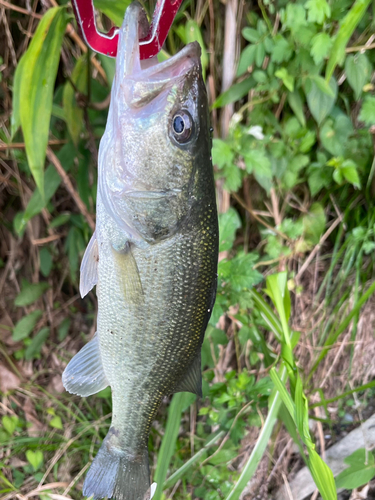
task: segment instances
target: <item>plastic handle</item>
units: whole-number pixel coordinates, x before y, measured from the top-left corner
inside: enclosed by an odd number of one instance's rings
[[[114,27],[107,33],[98,32],[96,25],[94,8],[92,0],[72,0],[72,2],[78,25],[87,44],[93,51],[116,58],[119,34],[118,34],[119,28]],[[155,9],[149,32],[146,38],[140,40],[140,57],[142,60],[151,58],[158,54],[164,43],[174,19],[183,0],[158,0]]]

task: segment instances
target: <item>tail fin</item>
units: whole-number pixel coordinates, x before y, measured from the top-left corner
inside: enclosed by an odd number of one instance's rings
[[[92,496],[94,500],[106,497],[121,500],[142,500],[149,499],[150,479],[148,457],[148,452],[147,448],[142,455],[135,460],[131,460],[122,452],[109,446],[109,440],[107,435],[89,470],[83,486],[83,495],[87,497]]]

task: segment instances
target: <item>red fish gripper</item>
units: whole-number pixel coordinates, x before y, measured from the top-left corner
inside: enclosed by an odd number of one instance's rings
[[[92,0],[72,0],[74,10],[77,22],[84,39],[89,47],[94,51],[112,57],[116,58],[119,34],[119,27],[114,27],[107,33],[98,31],[95,20],[95,12]],[[158,54],[162,47],[166,39],[171,26],[181,4],[183,0],[158,0],[153,15],[149,31],[146,37],[140,40],[140,57],[142,60],[151,58]]]

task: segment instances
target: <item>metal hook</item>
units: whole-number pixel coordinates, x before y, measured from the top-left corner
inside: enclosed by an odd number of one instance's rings
[[[117,53],[119,27],[114,27],[107,33],[99,32],[96,25],[94,8],[92,0],[72,0],[72,2],[78,25],[87,44],[93,51],[112,57],[116,57]],[[148,59],[155,56],[162,48],[174,19],[183,0],[158,0],[154,12],[148,35],[144,39],[140,40],[140,59]]]

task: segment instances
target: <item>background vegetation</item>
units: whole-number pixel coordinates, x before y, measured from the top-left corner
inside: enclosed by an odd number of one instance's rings
[[[321,458],[327,447],[371,413],[375,372],[374,313],[375,187],[374,4],[368,0],[240,1],[186,0],[182,5],[161,57],[173,54],[192,39],[200,41],[214,129],[213,156],[220,213],[220,252],[218,297],[203,346],[204,398],[199,402],[184,392],[164,401],[149,438],[152,475],[159,485],[155,498],[196,498],[208,500],[275,497],[276,490],[306,463],[324,499],[336,499],[336,486],[352,489],[368,483],[375,474],[373,454],[362,452],[348,458],[349,468],[335,480]],[[110,389],[86,400],[64,393],[60,375],[69,360],[95,332],[96,295],[92,292],[82,301],[78,293],[79,263],[95,225],[97,149],[106,121],[115,61],[91,53],[79,38],[69,2],[49,0],[16,3],[0,0],[1,105],[0,156],[0,234],[0,394],[0,491],[2,499],[35,497],[49,499],[80,498],[84,474],[109,426],[111,406]],[[95,0],[99,24],[105,29],[121,23],[128,0]],[[145,2],[145,9],[151,14],[155,5]]]

